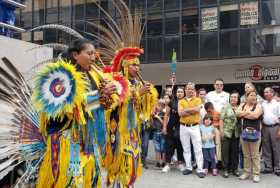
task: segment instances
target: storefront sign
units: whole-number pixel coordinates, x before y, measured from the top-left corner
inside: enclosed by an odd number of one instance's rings
[[[250,69],[241,70],[237,70],[235,74],[235,78],[238,79],[246,79],[248,78],[254,81],[265,80],[279,80],[280,76],[280,67],[263,67],[259,65],[254,65],[249,68]]]
[[[217,29],[218,27],[218,14],[217,7],[213,7],[215,8],[208,8],[202,9],[201,13],[202,21],[202,30],[204,31]]]
[[[258,19],[259,15],[258,10],[258,2],[249,2],[245,3],[241,3],[240,6],[240,25],[253,25],[258,24]]]

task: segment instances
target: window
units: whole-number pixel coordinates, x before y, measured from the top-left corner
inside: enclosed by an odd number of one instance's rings
[[[260,37],[256,29],[247,29],[245,30],[241,30],[240,33],[240,55],[243,56],[252,56],[261,55],[261,54],[264,49],[264,45],[263,41]]]
[[[279,12],[280,8],[280,1],[278,0],[263,0],[261,4],[262,14],[262,20],[264,25],[273,25],[280,24],[280,16]]]
[[[44,33],[44,41],[45,45],[47,43],[55,43],[57,40],[57,31],[55,30],[45,30]]]
[[[233,28],[237,28],[239,23],[239,11],[237,10],[231,10],[227,11],[221,11],[220,14],[220,28],[223,29]]]
[[[144,10],[146,7],[146,1],[144,0],[130,0],[131,4],[130,5],[131,10],[134,11],[134,9],[139,9]]]
[[[34,14],[33,18],[34,26],[36,26],[43,25],[44,23],[44,7],[45,5],[43,0],[37,0],[39,1],[34,1]],[[25,18],[23,18],[24,24],[26,19],[30,19],[31,17],[31,11],[30,14],[25,15],[24,13],[23,17]]]
[[[85,6],[86,11],[85,15],[87,20],[88,19],[95,19],[97,18],[99,14],[99,10],[97,6],[93,3],[91,3],[87,2]]]
[[[180,1],[178,0],[164,0],[164,9],[166,10],[175,9],[179,9],[180,3]]]
[[[148,50],[147,48],[148,55],[147,53],[148,57],[148,62],[153,61],[158,61],[162,59],[162,50],[163,48],[162,43],[162,39],[161,37],[157,37],[155,38],[148,38],[147,44]]]
[[[169,62],[171,62],[172,52],[173,54],[173,50],[174,48],[177,54],[177,59],[180,59],[180,41],[178,36],[173,36],[175,37],[166,37],[164,43],[164,59],[168,61]]]
[[[208,5],[217,4],[217,0],[200,0],[200,4],[203,5]]]
[[[160,13],[153,13],[148,16],[147,27],[147,34],[150,36],[162,35],[163,24],[162,23],[162,14]]]
[[[162,38],[160,37],[156,37],[158,38],[148,38],[147,44],[147,48],[148,62],[153,61],[160,61],[162,58]]]
[[[152,12],[161,11],[162,9],[162,5],[163,1],[162,3],[163,0],[147,0],[147,8],[148,12]]]
[[[276,55],[280,54],[280,35],[279,33],[275,34],[273,33],[269,34],[267,33],[268,34],[263,34],[261,38],[260,39],[260,43],[261,41],[264,46],[263,54],[268,55],[272,54]]]
[[[47,24],[52,23],[57,23],[58,19],[58,1],[56,0],[46,0],[46,22]]]
[[[84,28],[85,24],[85,23],[81,21],[77,21],[76,23],[75,21],[75,30],[81,34],[84,34],[85,29],[84,31],[85,26]]]
[[[198,10],[196,9],[192,9],[188,10],[183,10],[182,13],[182,26],[181,28],[182,34],[197,33],[198,31]]]
[[[93,40],[94,42],[95,38],[95,37],[92,36],[91,33],[96,34],[98,34],[99,30],[93,25],[97,25],[102,24],[102,19],[101,21],[99,20],[86,20],[90,23],[86,23],[85,28],[85,32],[86,32],[84,36],[90,40]]]
[[[58,32],[58,41],[57,39],[58,43],[66,44],[70,44],[71,40],[71,36],[70,35],[66,35],[65,32],[59,31]]]
[[[18,9],[17,9],[13,12],[15,12],[15,26],[22,27],[21,23],[22,19],[21,21],[21,15],[22,15],[20,10]],[[32,17],[29,18],[30,24],[31,22]]]
[[[198,5],[198,0],[182,0],[182,8],[197,7]]]
[[[229,32],[222,32],[220,35],[220,56],[224,57],[228,57],[237,56],[238,54],[238,31],[231,31]]]
[[[220,4],[225,4],[238,3],[238,0],[220,0]]]
[[[201,58],[216,58],[218,55],[218,37],[217,32],[213,32],[211,33],[201,34],[200,47],[200,54]]]
[[[197,33],[192,35],[186,35],[182,37],[182,58],[183,60],[188,59],[196,59],[198,58],[198,54],[199,50],[198,44],[199,42]]]
[[[76,20],[80,20],[84,19],[84,14],[85,8],[84,4],[79,4],[74,6],[75,18]]]
[[[171,12],[165,13],[165,34],[178,34],[179,32],[179,15],[178,11],[174,12]]]
[[[140,56],[140,59],[141,63],[146,63],[146,57],[147,53],[148,52],[144,51],[144,54]],[[147,49],[146,46],[146,40],[144,39],[142,39],[140,43],[140,47],[144,49],[144,50]]]
[[[65,23],[70,23],[71,21],[72,10],[71,9],[71,1],[65,0],[61,0],[60,3],[60,22]]]

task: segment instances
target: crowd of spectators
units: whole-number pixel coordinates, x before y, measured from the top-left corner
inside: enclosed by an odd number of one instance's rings
[[[214,176],[221,174],[225,179],[232,175],[240,178],[240,180],[251,179],[256,183],[260,181],[260,173],[280,175],[280,106],[279,93],[275,92],[273,88],[269,87],[264,88],[263,93],[258,94],[253,83],[247,82],[244,89],[244,95],[240,96],[241,92],[235,90],[230,93],[223,91],[224,83],[222,79],[216,79],[214,82],[214,90],[207,93],[206,89],[202,88],[196,88],[195,83],[191,82],[186,83],[185,87],[177,87],[175,92],[174,85],[166,87],[163,95],[154,111],[150,122],[145,122],[142,131],[142,159],[144,168],[148,169],[146,162],[149,138],[153,138],[156,155],[156,167],[160,169],[167,174],[175,164],[182,173],[184,175],[192,174],[195,168],[196,173],[199,178],[204,178],[210,173]],[[173,161],[174,156],[176,156],[176,161]]]

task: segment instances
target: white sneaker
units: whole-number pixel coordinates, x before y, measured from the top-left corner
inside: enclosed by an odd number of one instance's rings
[[[166,165],[162,168],[162,172],[166,173],[170,171],[170,168],[168,164]]]
[[[175,155],[173,155],[171,159],[171,163],[169,164],[173,165],[176,164],[178,160],[177,161],[177,156]]]
[[[254,175],[253,178],[253,182],[256,183],[260,182],[260,176],[258,175]]]
[[[184,164],[179,164],[177,167],[179,171],[183,172],[185,169],[185,168]]]

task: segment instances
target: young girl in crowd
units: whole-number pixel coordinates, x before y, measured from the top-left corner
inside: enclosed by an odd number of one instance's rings
[[[164,112],[165,103],[164,99],[160,99],[152,115],[152,123],[154,131],[153,135],[153,139],[155,150],[155,156],[157,163],[156,162],[156,167],[163,167],[165,166],[164,161],[164,147],[165,143],[163,133],[162,135],[163,123]]]
[[[208,114],[203,118],[203,124],[200,125],[201,136],[202,140],[202,149],[204,161],[204,172],[206,176],[208,174],[208,170],[211,169],[212,171],[213,176],[217,176],[218,172],[216,168],[215,149],[215,129],[212,124],[212,116]]]
[[[222,169],[222,162],[221,147],[221,143],[220,126],[220,114],[214,107],[213,103],[209,102],[205,103],[204,107],[208,115],[210,115],[212,118],[212,124],[215,130],[215,135],[216,135],[215,139],[216,149],[216,157],[217,167],[218,169]]]

